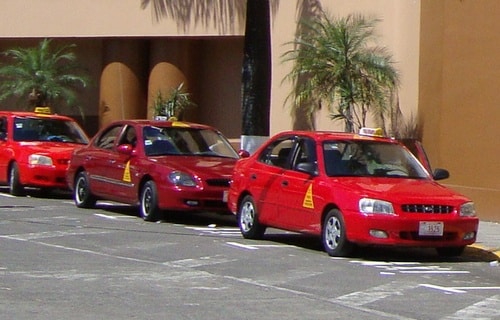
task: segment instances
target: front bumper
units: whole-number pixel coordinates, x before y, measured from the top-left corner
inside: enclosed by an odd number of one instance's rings
[[[224,213],[230,213],[227,203],[227,188],[213,188],[213,187],[204,189],[192,188],[171,188],[163,187],[158,186],[159,198],[159,207],[164,210],[181,211],[204,211]]]
[[[439,215],[435,214],[406,214],[402,216],[376,215],[366,215],[354,212],[345,216],[348,239],[355,243],[364,244],[406,246],[423,247],[454,247],[470,245],[476,241],[479,219],[475,217],[459,217],[454,214]],[[420,235],[419,230],[420,222],[442,222],[444,227],[442,235],[435,236],[425,235]]]
[[[25,164],[27,165],[20,165],[19,169],[20,175],[20,181],[23,186],[32,187],[51,188],[55,188],[68,189],[68,186],[66,180],[67,165],[47,166],[31,165]]]

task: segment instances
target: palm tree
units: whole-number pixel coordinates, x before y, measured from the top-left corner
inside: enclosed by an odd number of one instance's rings
[[[346,131],[353,132],[365,125],[369,111],[375,114],[376,119],[382,119],[391,102],[391,98],[399,83],[399,74],[393,65],[392,58],[385,48],[378,46],[368,46],[375,42],[374,26],[379,20],[355,14],[342,18],[334,19],[322,10],[322,14],[311,20],[302,22],[304,29],[302,36],[289,43],[294,45],[294,49],[287,51],[283,56],[283,61],[294,61],[294,66],[285,79],[293,81],[296,85],[294,90],[289,96],[293,101],[293,109],[303,109],[308,116],[312,118],[325,102],[330,107],[332,119],[344,121]]]
[[[39,106],[49,106],[56,109],[61,107],[65,104],[68,108],[75,104],[77,98],[76,91],[79,86],[84,87],[88,86],[88,79],[77,63],[75,54],[71,51],[75,46],[74,44],[64,45],[59,47],[54,50],[50,47],[51,40],[43,39],[37,47],[27,48],[15,48],[3,52],[4,55],[12,60],[12,64],[7,64],[0,67],[0,102],[10,97],[14,97],[23,102],[29,101],[30,107]],[[84,116],[83,111],[79,108],[82,117]]]

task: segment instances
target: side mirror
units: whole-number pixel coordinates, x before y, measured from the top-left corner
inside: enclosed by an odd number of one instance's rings
[[[439,168],[438,168],[434,170],[433,175],[434,180],[441,180],[449,178],[450,175],[449,174],[448,170]]]
[[[117,147],[117,152],[121,154],[128,155],[132,155],[134,150],[133,146],[130,144],[122,144]]]
[[[312,176],[316,176],[318,174],[317,171],[317,167],[315,163],[305,162],[304,162],[296,165],[296,170],[300,172],[306,173]]]
[[[247,158],[251,155],[250,154],[248,151],[241,149],[243,150],[239,150],[238,154],[240,157],[241,158]]]

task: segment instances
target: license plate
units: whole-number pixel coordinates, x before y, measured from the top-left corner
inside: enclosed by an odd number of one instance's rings
[[[228,200],[228,191],[223,191],[223,195],[222,200],[223,202],[227,202]]]
[[[422,221],[420,222],[419,223],[419,235],[422,236],[442,236],[444,231],[444,223],[442,222],[432,222]]]

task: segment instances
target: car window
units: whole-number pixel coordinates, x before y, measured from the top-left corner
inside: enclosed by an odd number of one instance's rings
[[[314,140],[307,138],[301,138],[297,144],[297,150],[293,159],[293,164],[292,166],[295,170],[300,163],[310,163],[316,165],[317,163],[315,144]]]
[[[415,157],[406,149],[399,144],[369,141],[330,141],[323,144],[323,151],[325,166],[325,170],[328,176],[374,176],[424,178],[428,176],[425,170]]]
[[[16,117],[14,120],[14,126],[13,139],[16,141],[42,141],[63,142],[80,143],[84,144],[88,143],[87,138],[82,129],[75,122],[66,120],[51,118],[23,117]]]
[[[122,131],[123,125],[117,125],[110,128],[101,134],[101,136],[96,140],[95,145],[96,147],[104,149],[110,150],[113,148],[116,141],[121,131]]]
[[[137,137],[135,128],[133,126],[127,125],[125,131],[120,139],[119,144],[118,142],[119,145],[124,144],[131,144],[134,149],[137,143]]]
[[[262,153],[259,157],[259,161],[265,163],[269,165],[275,166],[287,169],[290,168],[290,162],[291,152],[295,143],[295,139],[291,136],[290,138],[279,140],[272,144],[267,147]]]
[[[218,132],[210,129],[203,129],[184,127],[144,127],[144,145],[146,154],[150,156],[167,155],[186,155],[209,156],[214,156],[235,158],[239,157],[237,153],[226,138]]]
[[[0,117],[0,140],[5,140],[7,137],[7,127],[8,129],[7,122],[7,118],[5,117]]]

